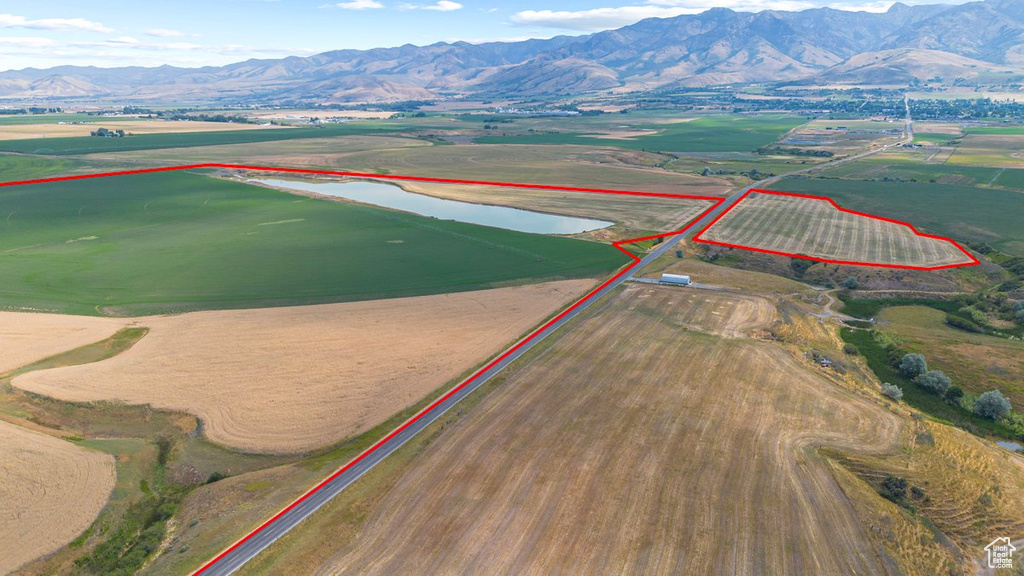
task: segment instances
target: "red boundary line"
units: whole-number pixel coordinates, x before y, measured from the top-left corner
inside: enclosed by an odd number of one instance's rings
[[[977,265],[981,262],[955,241],[947,237],[922,233],[909,223],[843,208],[832,199],[827,197],[804,194],[756,189],[750,189],[741,196],[739,200],[720,214],[694,236],[693,241],[698,242],[777,255],[829,263],[848,265],[932,271]],[[917,236],[940,240],[950,243],[963,253],[971,262],[967,262],[930,267],[840,260],[815,257],[802,254],[784,252],[749,246],[722,242],[700,238],[706,232],[734,208],[744,201],[752,193],[778,195],[827,201],[838,211],[887,222],[907,227]]]
[[[704,211],[681,230],[612,242],[614,246],[628,256],[632,261],[627,266],[525,337],[474,373],[468,378],[428,405],[395,429],[359,454],[277,513],[198,569],[194,574],[200,574],[322,488],[469,384],[495,365],[502,361],[613,282],[633,269],[642,260],[622,246],[626,244],[676,235],[686,231],[702,218],[725,202],[725,198],[692,195],[544,185],[422,177],[412,176],[257,166],[211,163],[48,178],[44,179],[0,183],[0,187],[40,183],[55,182],[114,176],[130,175],[192,169],[213,168],[313,174],[395,180],[445,183],[595,193],[710,201],[714,204]]]

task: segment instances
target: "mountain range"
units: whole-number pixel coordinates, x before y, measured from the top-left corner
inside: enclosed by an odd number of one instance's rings
[[[542,96],[579,94],[597,91],[631,91],[751,83],[782,83],[816,85],[906,85],[920,81],[984,85],[1021,84],[1024,78],[1024,0],[985,0],[959,5],[894,5],[885,13],[852,12],[826,8],[791,12],[771,10],[753,13],[717,8],[695,15],[649,19],[621,28],[582,36],[476,44],[461,42],[364,50],[337,50],[311,56],[246,61],[219,67],[183,68],[169,66],[105,68],[70,66],[0,72],[0,99],[61,98],[130,101],[293,101],[348,102],[431,99],[453,95],[504,96]]]

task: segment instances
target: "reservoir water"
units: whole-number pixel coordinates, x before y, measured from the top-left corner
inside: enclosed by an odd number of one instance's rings
[[[548,234],[574,234],[604,228],[614,223],[605,221],[548,214],[513,208],[478,204],[444,199],[408,192],[395,185],[370,182],[305,182],[275,179],[251,179],[250,181],[274,187],[308,192],[347,199],[363,203],[414,213],[419,215],[531,233]]]

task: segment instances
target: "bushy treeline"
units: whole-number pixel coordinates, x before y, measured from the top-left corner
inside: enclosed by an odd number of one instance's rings
[[[43,114],[62,113],[63,109],[60,107],[28,107],[24,108],[0,108],[0,115],[26,115]]]

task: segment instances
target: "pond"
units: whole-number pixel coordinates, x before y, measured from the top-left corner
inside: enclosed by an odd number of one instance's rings
[[[415,213],[419,215],[531,233],[548,234],[574,234],[604,228],[613,224],[613,222],[548,214],[514,208],[478,204],[444,199],[408,192],[395,185],[360,181],[352,182],[305,182],[275,179],[252,179],[248,181],[279,188],[310,192],[323,195],[343,198],[372,205]]]
[[[1000,446],[1009,450],[1014,451],[1022,451],[1023,446],[1019,443],[1010,441],[996,441],[995,443]]]

